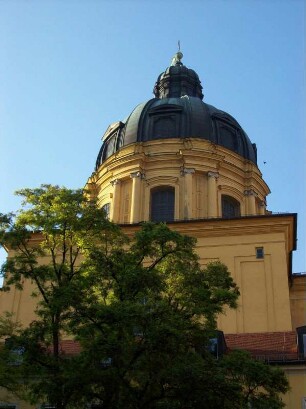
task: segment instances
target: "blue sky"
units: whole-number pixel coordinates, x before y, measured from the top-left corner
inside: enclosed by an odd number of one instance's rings
[[[196,70],[202,82],[206,102],[228,112],[235,117],[258,147],[258,165],[272,192],[268,197],[268,209],[277,212],[298,212],[298,248],[293,257],[294,272],[306,271],[306,226],[305,203],[306,196],[305,79],[305,2],[298,0],[237,0],[192,1],[130,0],[96,1],[92,0],[32,1],[1,0],[0,5],[0,208],[0,212],[16,210],[20,203],[12,192],[23,187],[36,187],[43,183],[58,184],[73,188],[83,186],[93,170],[102,135],[109,124],[125,118],[137,104],[152,97],[152,91],[157,75],[168,66],[180,39],[184,65]]]

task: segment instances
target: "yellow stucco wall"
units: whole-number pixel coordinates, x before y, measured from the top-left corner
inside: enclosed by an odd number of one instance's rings
[[[306,401],[306,364],[300,365],[282,367],[286,374],[288,378],[290,385],[290,390],[283,398],[284,403],[286,404],[286,408],[291,409],[304,409],[304,406],[301,405],[304,398]]]
[[[239,306],[236,311],[230,311],[219,319],[219,326],[225,333],[258,332],[266,332],[291,330],[291,322],[286,262],[283,239],[281,234],[254,235],[242,234],[237,237],[226,236],[221,238],[201,238],[198,242],[200,258],[204,261],[218,258],[227,265],[240,290]],[[256,259],[256,247],[263,247],[265,252],[264,259]]]
[[[35,296],[36,289],[35,285],[29,280],[23,280],[21,284],[22,284],[22,290],[16,289],[15,285],[11,285],[9,291],[1,292],[0,295],[0,312],[1,316],[4,312],[8,312],[13,314],[13,319],[17,322],[21,323],[23,327],[28,326],[32,321],[36,319],[35,309],[38,298]],[[32,234],[31,242],[36,245],[41,241],[41,237],[39,233]],[[47,257],[39,257],[37,260],[39,264],[43,265],[49,263],[50,259]],[[8,251],[8,257],[14,256],[14,251]],[[4,286],[6,286],[6,280],[4,277]]]
[[[286,216],[263,216],[229,220],[209,220],[169,223],[170,227],[180,232],[197,238],[196,250],[199,255],[201,264],[205,265],[210,261],[219,260],[226,264],[240,290],[239,306],[237,310],[230,310],[220,317],[218,323],[220,329],[227,333],[236,333],[290,331],[292,328],[288,280],[288,265],[287,254],[291,249],[292,241],[293,215]],[[256,259],[256,247],[264,247],[264,259]],[[124,230],[130,235],[138,226],[124,226]]]
[[[306,275],[298,275],[293,278],[291,287],[290,288],[290,300],[292,316],[292,324],[294,331],[298,327],[306,325]]]

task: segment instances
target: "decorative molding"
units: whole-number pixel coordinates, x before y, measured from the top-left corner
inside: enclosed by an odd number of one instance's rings
[[[219,178],[219,174],[218,172],[210,171],[207,173],[207,175],[209,178],[213,178],[217,179]]]
[[[121,183],[120,179],[115,179],[113,180],[109,183],[113,186],[121,184]]]
[[[181,170],[181,176],[185,176],[187,174],[193,174],[195,173],[195,169],[193,168],[187,168],[183,167]]]
[[[258,194],[252,189],[247,189],[249,190],[244,190],[244,195],[247,196],[258,196]]]
[[[159,185],[170,185],[170,186],[178,183],[179,179],[178,177],[170,176],[155,176],[148,179],[146,179],[147,183],[153,187],[154,185],[158,186]]]
[[[221,195],[225,195],[233,197],[235,199],[240,202],[243,201],[244,197],[244,192],[241,191],[235,187],[226,185],[218,185],[218,188],[221,194]]]
[[[183,142],[184,149],[191,150],[193,148],[193,144],[191,139],[189,138],[185,138],[184,137]]]
[[[131,173],[130,172],[130,177],[132,178],[136,178],[145,179],[145,173],[143,173],[140,171],[136,171]]]

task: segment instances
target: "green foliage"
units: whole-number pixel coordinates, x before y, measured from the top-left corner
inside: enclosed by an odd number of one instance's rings
[[[2,338],[2,340],[13,336],[19,333],[21,329],[21,324],[18,322],[14,320],[14,314],[9,312],[5,312],[2,317],[1,315],[0,318],[0,341]]]
[[[103,211],[87,198],[83,191],[44,185],[37,189],[25,189],[17,193],[24,198],[23,207],[17,215],[3,215],[0,219],[0,243],[10,249],[11,256],[1,269],[6,274],[5,291],[14,285],[21,289],[25,279],[33,282],[37,299],[36,320],[27,328],[11,334],[10,342],[1,351],[0,364],[8,368],[18,382],[7,381],[5,385],[30,402],[50,402],[59,409],[84,408],[86,402],[103,402],[103,408],[147,409],[170,408],[247,408],[250,403],[260,405],[267,398],[271,408],[282,408],[276,393],[286,391],[287,385],[283,374],[252,360],[245,355],[239,356],[232,354],[222,360],[215,359],[208,351],[209,339],[215,336],[217,316],[227,307],[235,308],[239,292],[226,267],[217,261],[202,269],[194,250],[195,240],[172,231],[164,224],[144,223],[133,237],[128,237],[116,226],[107,220]],[[78,354],[68,355],[61,350],[62,340],[68,335],[79,342],[82,351]],[[12,365],[12,351],[22,351],[22,357]],[[238,363],[243,362],[243,372]]]
[[[75,357],[67,360],[62,356],[60,346],[61,338],[67,329],[67,314],[71,312],[71,301],[76,294],[86,272],[82,258],[84,244],[97,241],[104,237],[103,244],[110,243],[115,239],[118,244],[123,243],[124,239],[118,228],[106,219],[103,211],[87,200],[83,190],[71,190],[54,186],[44,185],[37,189],[24,189],[16,193],[23,197],[23,208],[16,214],[2,215],[0,219],[0,244],[10,249],[10,256],[1,268],[5,278],[4,291],[8,291],[12,285],[22,290],[24,279],[33,282],[34,294],[37,298],[37,319],[17,337],[12,337],[9,348],[15,350],[25,348],[23,363],[9,368],[10,372],[18,371],[18,377],[23,380],[18,387],[18,393],[31,401],[39,399],[55,402],[58,408],[65,408],[70,397],[64,381],[70,377],[66,369],[74,365]]]
[[[266,365],[262,362],[251,359],[250,354],[244,351],[237,350],[229,354],[222,360],[221,365],[225,370],[233,387],[239,392],[241,406],[236,407],[249,407],[257,409],[275,409],[285,407],[278,394],[288,392],[288,382],[280,368]]]

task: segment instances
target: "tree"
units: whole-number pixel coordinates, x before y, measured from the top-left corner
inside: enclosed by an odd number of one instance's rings
[[[31,402],[49,402],[59,409],[84,407],[88,401],[103,408],[155,408],[247,408],[250,403],[260,404],[268,396],[276,409],[282,407],[276,393],[287,391],[287,384],[283,374],[274,375],[274,369],[263,364],[243,355],[245,376],[242,376],[232,353],[224,359],[216,359],[209,351],[209,340],[215,337],[217,316],[227,307],[235,308],[239,292],[226,267],[217,261],[201,268],[194,250],[195,240],[172,231],[164,224],[144,223],[134,236],[128,237],[116,226],[107,220],[103,211],[85,197],[84,192],[44,185],[38,189],[25,189],[17,193],[24,197],[23,208],[17,215],[3,215],[0,242],[15,251],[2,268],[7,275],[5,289],[12,285],[22,288],[23,279],[32,280],[37,298],[37,319],[27,328],[12,336],[4,351],[2,362],[15,371],[19,381],[15,389],[22,397]],[[81,345],[81,353],[71,356],[65,355],[61,349],[61,341],[68,336],[72,337]],[[16,365],[12,365],[11,351],[24,351]],[[274,377],[274,384],[270,382],[269,376]],[[264,367],[266,378],[261,376]]]
[[[82,190],[71,190],[48,185],[44,185],[36,189],[24,189],[16,193],[23,198],[22,208],[17,214],[1,215],[0,243],[10,249],[11,255],[1,269],[6,278],[4,290],[8,290],[13,285],[22,290],[24,279],[33,283],[33,296],[37,298],[36,320],[16,336],[11,337],[8,349],[13,350],[24,349],[22,365],[11,365],[10,372],[17,371],[18,377],[25,381],[18,386],[18,392],[24,398],[33,402],[40,399],[55,404],[57,408],[65,408],[68,402],[73,401],[74,392],[70,389],[68,381],[78,357],[64,358],[61,352],[61,339],[67,328],[67,313],[71,308],[71,299],[78,288],[85,272],[82,260],[82,248],[84,240],[90,241],[103,234],[106,238],[104,244],[111,243],[114,238],[119,246],[122,236],[118,228],[107,220],[103,211],[87,200]],[[10,364],[10,356],[7,362]]]

